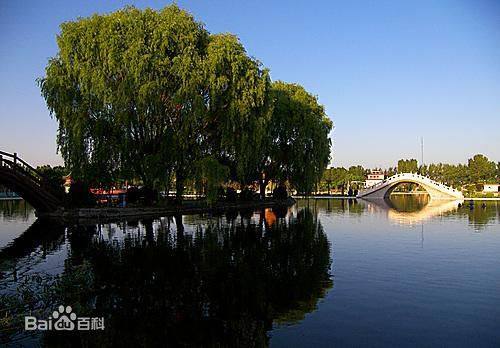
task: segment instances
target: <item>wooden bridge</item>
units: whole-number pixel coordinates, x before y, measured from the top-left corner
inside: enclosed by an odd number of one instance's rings
[[[58,192],[42,174],[23,160],[18,157],[16,153],[11,154],[6,152],[0,151],[0,184],[17,193],[38,211],[43,212],[47,212],[54,211],[63,204],[64,196],[64,192]]]

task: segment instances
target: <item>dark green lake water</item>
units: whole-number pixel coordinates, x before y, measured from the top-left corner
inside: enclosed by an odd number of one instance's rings
[[[393,196],[390,202],[331,199],[301,200],[290,209],[229,212],[221,216],[195,215],[107,224],[63,226],[36,220],[33,210],[22,201],[0,201],[0,319],[0,344],[62,346],[268,346],[280,347],[335,346],[339,347],[438,346],[464,346],[499,347],[500,341],[500,202],[476,202],[458,207],[458,202],[429,202],[425,196]],[[60,305],[70,305],[79,317],[104,317],[105,330],[24,332],[24,316],[31,313],[41,319],[47,318]]]

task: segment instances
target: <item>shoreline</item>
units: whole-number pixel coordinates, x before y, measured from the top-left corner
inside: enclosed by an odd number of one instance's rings
[[[36,216],[41,219],[46,219],[57,220],[65,222],[108,222],[126,219],[133,219],[154,218],[166,216],[185,215],[212,213],[219,213],[233,210],[258,209],[260,208],[289,207],[293,205],[297,202],[292,196],[284,200],[276,200],[272,199],[263,201],[228,203],[220,203],[213,206],[197,206],[193,205],[160,207],[130,207],[120,208],[116,207],[86,208],[67,209],[61,208],[53,212],[36,212]]]
[[[345,196],[323,195],[312,195],[308,196],[298,195],[292,195],[293,198],[298,199],[362,199],[364,198],[359,198],[355,196]],[[500,201],[500,197],[464,197],[464,201],[468,200],[479,201]],[[404,193],[397,193],[397,195],[404,195]],[[418,195],[416,194],[411,194],[411,193],[407,195]]]
[[[483,197],[485,198],[477,197],[464,197],[464,200],[482,201],[500,201],[500,197]]]
[[[158,207],[127,207],[123,208],[115,207],[82,208],[67,209],[61,208],[52,212],[35,212],[36,217],[42,219],[58,220],[64,222],[110,222],[120,220],[131,219],[155,218],[164,216],[187,215],[213,213],[221,213],[229,211],[265,208],[282,207],[288,207],[292,206],[297,202],[296,199],[327,199],[350,200],[363,199],[352,196],[322,195],[313,195],[309,196],[299,195],[293,195],[285,200],[280,200],[268,199],[264,201],[258,201],[229,203],[223,202],[210,207],[203,204],[189,204],[190,201],[185,201],[183,205]],[[500,201],[500,197],[465,197],[463,201]],[[10,198],[0,199],[0,201],[19,200],[23,198]]]

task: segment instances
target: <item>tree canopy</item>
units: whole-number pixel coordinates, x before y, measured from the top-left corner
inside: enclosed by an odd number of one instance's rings
[[[433,163],[418,167],[416,159],[398,159],[397,168],[389,168],[383,171],[386,177],[392,176],[398,172],[417,172],[432,179],[458,189],[479,190],[475,186],[481,187],[481,184],[494,183],[500,182],[500,164],[490,160],[485,156],[481,154],[477,154],[469,158],[467,164],[461,164]],[[325,170],[320,185],[323,191],[327,190],[330,191],[330,187],[341,188],[342,190],[345,185],[354,181],[361,181],[365,180],[365,176],[369,171],[360,166],[352,166],[348,169],[342,167],[330,168]],[[378,167],[377,170],[383,170]]]
[[[477,154],[470,159],[468,161],[469,176],[471,181],[477,183],[484,183],[490,180],[494,180],[496,173],[496,166],[495,162],[491,161],[485,156],[480,154]]]
[[[418,163],[416,159],[400,159],[397,164],[397,172],[400,173],[416,173],[418,170]]]
[[[174,4],[161,10],[126,8],[109,14],[93,16],[63,23],[57,39],[59,51],[47,64],[45,76],[39,80],[41,91],[51,113],[59,123],[57,143],[66,165],[74,178],[101,185],[110,184],[119,179],[138,179],[147,187],[165,184],[175,175],[178,192],[182,193],[184,180],[198,176],[193,171],[211,162],[211,167],[224,166],[229,169],[229,177],[245,185],[253,182],[265,171],[269,171],[268,178],[288,181],[301,190],[307,191],[319,180],[330,158],[330,141],[327,135],[333,126],[316,98],[299,85],[280,82],[272,83],[268,72],[259,61],[249,56],[238,38],[231,34],[212,34],[190,14]]]
[[[264,171],[275,177],[291,182],[301,192],[309,193],[320,179],[330,160],[330,152],[331,142],[328,135],[333,126],[331,120],[327,117],[323,106],[318,103],[317,98],[310,94],[300,85],[278,81],[273,83],[272,90],[274,105],[267,136],[267,152],[264,152]]]
[[[40,85],[50,111],[59,121],[58,144],[67,166],[71,169],[74,176],[101,182],[114,180],[118,176],[137,176],[147,185],[152,185],[165,171],[164,164],[172,164],[172,149],[180,146],[179,139],[188,139],[197,124],[198,109],[202,100],[197,90],[202,79],[198,67],[209,40],[209,33],[191,16],[174,5],[157,12],[149,9],[142,11],[131,7],[106,15],[95,15],[72,22],[63,23],[57,41],[59,48],[58,55],[50,60],[46,69],[46,77],[40,80]]]

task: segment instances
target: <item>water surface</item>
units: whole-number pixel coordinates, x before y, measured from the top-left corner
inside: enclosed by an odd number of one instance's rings
[[[458,206],[458,202],[429,202],[426,196],[394,196],[389,202],[324,199],[299,200],[291,209],[269,209],[227,213],[219,216],[193,215],[105,224],[63,226],[36,220],[33,210],[22,201],[0,202],[0,312],[13,318],[1,328],[0,343],[35,345],[112,345],[261,346],[289,347],[294,346],[498,346],[500,342],[500,203],[480,202]],[[23,316],[30,310],[43,318],[60,304],[71,305],[78,315],[105,317],[105,331],[34,334],[28,336],[22,329]]]

